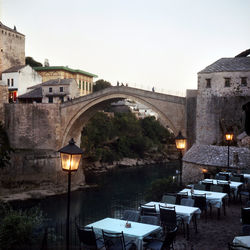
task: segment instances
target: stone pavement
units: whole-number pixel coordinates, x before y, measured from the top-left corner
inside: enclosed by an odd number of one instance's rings
[[[211,217],[208,208],[207,223],[205,219],[205,215],[202,215],[200,219],[197,219],[198,233],[195,232],[192,222],[190,225],[190,239],[188,242],[184,237],[184,235],[181,229],[178,233],[174,245],[175,250],[228,250],[228,242],[232,242],[235,236],[241,235],[241,224],[240,220],[241,214],[241,205],[238,201],[238,203],[231,203],[230,206],[226,205],[226,217],[221,210],[221,213],[220,219],[217,219],[217,209],[213,208]]]

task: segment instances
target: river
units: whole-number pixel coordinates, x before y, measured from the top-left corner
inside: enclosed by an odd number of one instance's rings
[[[157,179],[175,175],[178,163],[174,162],[167,163],[148,166],[144,166],[129,168],[119,168],[87,179],[89,184],[97,184],[99,188],[92,188],[71,192],[71,218],[80,215],[85,224],[107,217],[117,217],[126,209],[134,209],[138,208],[139,204],[144,202],[144,197],[147,190],[150,186],[152,181]],[[19,205],[27,207],[38,205],[42,210],[46,216],[54,221],[60,221],[64,220],[66,216],[67,200],[67,194],[45,198],[45,199],[38,201],[30,201]]]

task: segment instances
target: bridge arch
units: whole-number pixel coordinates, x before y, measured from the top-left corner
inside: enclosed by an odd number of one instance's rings
[[[130,99],[138,102],[148,107],[158,114],[160,123],[164,126],[168,126],[176,135],[180,129],[185,133],[184,128],[184,124],[180,124],[176,124],[176,117],[168,117],[171,113],[175,115],[175,112],[166,112],[164,105],[161,105],[161,102],[168,102],[165,100],[158,100],[165,98],[160,98],[155,95],[163,95],[161,94],[157,94],[142,90],[135,89],[126,87],[112,87],[96,93],[86,96],[75,99],[72,104],[69,102],[62,104],[62,108],[61,108],[63,116],[68,118],[63,127],[63,131],[62,136],[61,143],[60,147],[66,145],[69,139],[73,137],[76,141],[78,145],[80,144],[81,132],[84,126],[88,121],[97,111],[102,109],[108,104],[121,99]],[[181,109],[182,116],[179,120],[183,123],[184,121],[184,110],[185,102],[182,101],[181,103],[172,102],[174,109]],[[171,101],[167,100],[170,104]],[[146,92],[147,96],[146,94],[141,92]]]

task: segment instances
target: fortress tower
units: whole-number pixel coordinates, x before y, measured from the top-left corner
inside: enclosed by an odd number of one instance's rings
[[[7,69],[14,66],[21,65],[25,65],[25,35],[21,34],[22,33],[17,32],[16,28],[14,25],[14,29],[12,29],[4,25],[0,22],[0,81],[2,78],[2,72]]]

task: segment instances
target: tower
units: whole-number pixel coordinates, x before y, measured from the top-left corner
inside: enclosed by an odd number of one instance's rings
[[[0,22],[0,81],[2,78],[2,72],[7,69],[14,66],[21,65],[25,65],[25,35],[21,34],[22,33],[17,32],[16,28],[14,25],[14,29],[12,29],[4,25]]]

